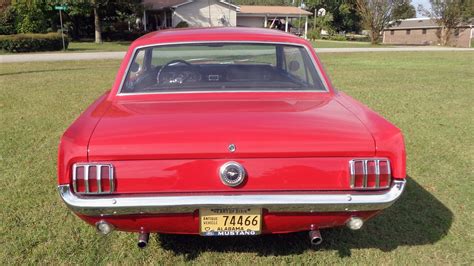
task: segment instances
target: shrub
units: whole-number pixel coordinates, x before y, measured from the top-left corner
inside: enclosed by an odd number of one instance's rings
[[[307,33],[307,37],[312,40],[319,39],[321,38],[320,29],[315,29],[317,30],[311,30]]]
[[[102,39],[106,41],[133,41],[138,38],[145,34],[146,34],[146,32],[140,31],[136,31],[132,32],[124,31],[120,32],[114,31],[107,31],[102,33]]]
[[[330,40],[337,41],[347,41],[347,39],[345,35],[335,34],[336,35],[331,35],[327,38]]]
[[[6,35],[0,35],[0,49],[10,52],[23,52],[46,51],[54,51],[62,49],[62,39],[60,33],[49,33],[45,34],[28,34]],[[65,37],[65,43],[66,49],[69,42],[67,37]]]
[[[177,28],[185,28],[189,27],[189,24],[185,21],[181,21],[174,27]]]

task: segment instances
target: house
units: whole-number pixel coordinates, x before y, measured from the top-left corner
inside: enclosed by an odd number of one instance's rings
[[[307,20],[309,15],[312,15],[312,13],[294,6],[258,6],[242,5],[237,15],[237,26],[250,27],[266,27],[275,28],[276,24],[281,24],[281,30],[290,31],[289,27],[293,19],[299,19],[304,18],[305,20],[304,36],[306,36],[307,30],[308,21]]]
[[[177,25],[181,22],[185,22],[189,27],[210,27],[223,26],[260,27],[277,28],[289,32],[291,31],[292,21],[296,19],[305,19],[304,33],[295,32],[307,36],[307,19],[312,13],[296,7],[290,6],[238,6],[223,0],[143,0],[144,9],[142,22],[146,31],[150,31],[179,26]]]
[[[399,20],[391,23],[388,27],[383,30],[383,44],[418,45],[439,45],[439,36],[441,32],[441,27],[433,20],[429,18],[411,18],[409,19]],[[460,25],[452,32],[450,39],[450,45],[457,47],[470,47],[474,32],[473,29],[473,23],[472,22]]]

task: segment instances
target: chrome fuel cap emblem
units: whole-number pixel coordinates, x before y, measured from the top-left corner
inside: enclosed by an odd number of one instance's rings
[[[221,180],[224,184],[228,186],[233,187],[240,185],[245,179],[246,176],[246,172],[242,165],[236,162],[232,161],[231,161],[224,164],[220,167],[219,173]]]

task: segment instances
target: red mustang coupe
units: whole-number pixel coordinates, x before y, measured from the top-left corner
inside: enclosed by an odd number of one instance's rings
[[[405,148],[401,131],[382,117],[347,95],[334,89],[310,43],[303,39],[275,30],[244,28],[208,28],[196,29],[168,30],[150,33],[132,43],[122,63],[113,87],[88,108],[64,133],[59,147],[58,176],[59,192],[66,205],[83,220],[94,226],[104,235],[116,230],[139,233],[139,247],[145,247],[150,233],[197,234],[204,236],[235,236],[309,231],[312,245],[321,243],[320,229],[345,225],[354,230],[361,228],[365,221],[394,203],[401,195],[405,186]]]

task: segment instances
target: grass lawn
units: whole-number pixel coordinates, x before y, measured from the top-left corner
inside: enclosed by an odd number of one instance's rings
[[[100,44],[97,44],[93,42],[70,42],[68,48],[65,52],[104,52],[127,51],[128,48],[131,42],[123,41],[118,41],[116,42],[104,42]],[[384,45],[372,45],[368,42],[344,41],[315,40],[317,41],[311,41],[314,47],[319,48],[344,48],[351,47],[349,48],[378,47],[389,47]],[[13,54],[7,52],[3,50],[0,50],[0,54]],[[59,53],[63,51],[51,51],[49,52],[41,52],[44,53]]]
[[[193,236],[152,235],[149,247],[143,251],[136,248],[136,234],[115,232],[107,237],[97,235],[94,228],[87,225],[70,212],[61,201],[56,190],[56,156],[58,141],[63,131],[89,104],[111,85],[119,65],[119,61],[85,61],[0,64],[0,203],[0,264],[152,264],[163,263],[170,264],[187,262],[207,264],[235,263],[242,264],[284,263],[331,264],[336,263],[365,264],[472,264],[474,260],[473,218],[474,214],[473,172],[474,154],[474,123],[473,117],[474,81],[474,52],[398,53],[386,53],[322,54],[321,57],[336,86],[382,114],[402,129],[406,138],[409,181],[406,192],[396,204],[368,223],[362,230],[354,232],[344,228],[322,231],[324,242],[317,251],[310,247],[306,232],[283,235],[235,238],[205,238]]]
[[[114,42],[104,42],[100,44],[97,44],[93,42],[70,42],[68,48],[65,52],[110,52],[123,51],[127,51],[128,48],[131,42],[125,41],[118,41]],[[17,53],[11,53],[0,49],[0,55],[13,54],[19,54]],[[36,53],[61,53],[64,51],[47,51],[45,52],[33,52]]]
[[[315,48],[364,48],[368,47],[372,48],[385,47],[390,47],[387,45],[383,45],[381,44],[377,45],[373,45],[369,42],[349,41],[342,41],[322,40],[312,40],[311,42]]]
[[[71,42],[68,47],[67,52],[86,52],[107,51],[127,51],[128,48],[131,42],[123,41],[119,41],[121,42],[104,42],[100,44],[97,44],[93,42]]]

